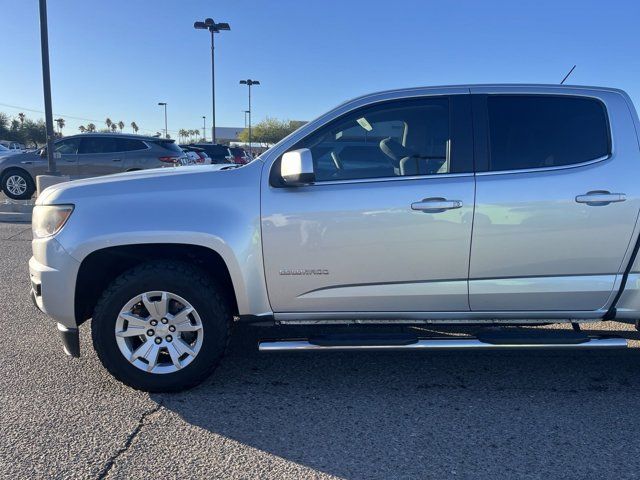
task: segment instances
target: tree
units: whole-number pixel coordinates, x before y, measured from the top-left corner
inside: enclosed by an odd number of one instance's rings
[[[19,120],[22,127],[24,124],[24,123],[26,116],[23,112],[20,112],[18,115]]]
[[[115,133],[118,127],[119,126],[115,123],[111,123],[111,131]]]
[[[30,142],[37,148],[42,144],[46,143],[46,127],[45,122],[41,119],[34,121],[29,119],[25,119],[24,123],[21,129],[24,133],[24,143]]]
[[[9,118],[5,113],[1,112],[0,113],[0,137],[5,138],[9,131]]]
[[[58,127],[59,133],[61,133],[62,128],[64,128],[66,123],[64,119],[62,118],[57,118],[59,119],[55,119],[55,121]]]
[[[117,124],[120,131],[122,134],[122,131],[125,125],[125,124],[122,120],[117,123],[119,124]]]
[[[265,145],[276,143],[306,123],[302,121],[279,120],[274,118],[268,118],[252,126],[252,142],[256,142]],[[249,133],[248,129],[244,129],[239,135],[239,139],[246,144],[249,140]]]
[[[139,129],[139,128],[135,121],[132,121],[130,125],[136,135]]]
[[[81,133],[85,133],[87,130],[87,129],[84,125],[80,125],[78,128],[78,129]]]
[[[92,123],[89,123],[87,126],[87,131],[90,132],[95,132],[96,130],[96,125]]]
[[[107,130],[111,129],[112,124],[113,124],[112,120],[108,117],[105,119],[105,123],[107,126]]]

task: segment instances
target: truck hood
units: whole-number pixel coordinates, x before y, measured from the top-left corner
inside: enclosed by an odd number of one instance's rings
[[[137,197],[155,196],[166,201],[172,193],[178,197],[186,195],[189,190],[200,188],[214,188],[218,183],[223,184],[231,177],[235,177],[240,170],[261,168],[262,162],[253,162],[243,167],[232,165],[218,164],[210,165],[171,167],[143,170],[103,176],[60,183],[45,189],[37,199],[36,205],[71,203],[79,202],[84,198],[110,197],[115,196],[121,197],[128,196],[133,200]]]

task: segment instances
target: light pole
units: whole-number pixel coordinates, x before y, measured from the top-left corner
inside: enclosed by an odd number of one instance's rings
[[[202,29],[209,30],[211,37],[211,59],[212,81],[212,143],[216,144],[216,132],[215,109],[215,81],[214,58],[214,33],[218,33],[221,31],[229,31],[231,26],[227,23],[216,23],[212,18],[208,18],[203,21],[197,21],[193,24],[195,29]]]
[[[202,116],[203,122],[203,134],[204,142],[206,142],[206,116]]]
[[[46,136],[48,165],[48,174],[57,176],[56,161],[54,154],[54,133],[51,94],[48,39],[47,12],[46,0],[39,0],[40,27],[41,43],[42,68],[45,109]]]
[[[249,129],[249,147],[250,155],[252,155],[252,134],[251,111],[251,86],[256,85],[260,85],[260,81],[249,79],[245,80],[241,80],[239,83],[243,85],[248,85],[248,99],[249,107],[248,111],[249,123],[248,121]]]
[[[158,102],[158,105],[164,107],[164,111],[165,129],[165,138],[168,138],[167,119],[167,103],[165,102]]]
[[[247,110],[243,110],[244,114],[244,128],[246,129],[248,124],[247,123],[247,114],[250,112]]]

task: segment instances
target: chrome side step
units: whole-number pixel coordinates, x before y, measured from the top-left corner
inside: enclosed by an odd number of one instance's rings
[[[492,343],[474,338],[462,338],[458,339],[446,338],[420,338],[407,342],[398,342],[392,341],[386,344],[382,342],[363,343],[358,341],[351,345],[344,341],[334,344],[323,342],[316,342],[304,339],[298,340],[276,340],[259,342],[259,351],[271,352],[282,351],[388,351],[415,350],[492,350],[525,349],[539,350],[552,349],[614,349],[627,347],[627,339],[615,337],[587,337],[584,341],[577,343],[521,343],[517,342],[511,343]]]

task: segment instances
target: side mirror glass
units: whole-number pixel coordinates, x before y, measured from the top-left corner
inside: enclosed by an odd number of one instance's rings
[[[308,185],[315,182],[315,176],[313,166],[313,159],[310,149],[303,148],[303,149],[288,151],[282,156],[281,163],[281,175],[284,181],[287,185],[294,186]]]

